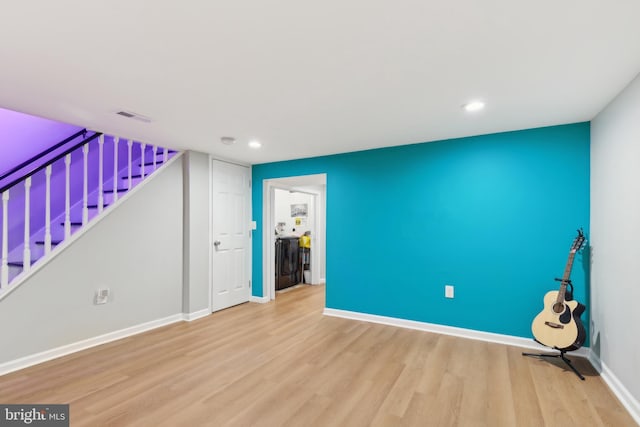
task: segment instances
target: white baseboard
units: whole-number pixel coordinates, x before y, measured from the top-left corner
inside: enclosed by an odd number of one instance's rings
[[[326,279],[324,278],[320,278],[319,281],[320,284],[326,284]]]
[[[262,297],[255,296],[251,296],[249,301],[251,302],[258,303],[267,303],[270,301],[269,297],[264,296]]]
[[[184,321],[188,321],[190,322],[207,316],[211,314],[211,311],[207,308],[208,309],[203,309],[195,312],[189,313],[184,313],[183,315],[183,319]]]
[[[483,341],[502,344],[541,351],[549,351],[549,348],[541,345],[530,339],[514,336],[486,332],[417,321],[403,319],[369,314],[335,309],[329,308],[325,308],[323,314],[329,316],[375,323],[429,332]],[[584,347],[571,353],[577,356],[588,358],[590,353],[589,348]]]
[[[601,377],[620,401],[638,425],[640,425],[640,403],[629,391],[618,378],[609,368],[606,364],[602,362],[594,352],[591,352],[590,361],[600,373]]]
[[[0,364],[0,376],[12,372],[83,350],[154,329],[174,323],[179,322],[183,320],[183,314],[176,314],[171,316],[144,323],[105,334],[62,346]]]

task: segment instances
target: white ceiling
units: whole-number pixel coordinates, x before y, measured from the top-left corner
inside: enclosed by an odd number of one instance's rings
[[[636,0],[404,0],[328,0],[313,2],[294,0],[254,1],[232,0],[187,1],[149,0],[39,0],[2,3],[0,14],[0,106],[11,109],[180,149],[192,149],[251,164],[502,131],[590,120],[640,71],[640,1]],[[486,110],[470,117],[459,107],[474,97],[487,101]],[[149,125],[114,115],[123,108],[153,118]],[[220,144],[220,136],[234,136],[238,141],[233,147]],[[252,151],[246,144],[252,138],[260,139],[264,148]]]

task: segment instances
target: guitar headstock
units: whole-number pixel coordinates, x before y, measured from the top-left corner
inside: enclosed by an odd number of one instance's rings
[[[584,235],[583,229],[581,228],[577,230],[577,235],[572,244],[571,248],[571,252],[574,253],[579,251],[584,248],[584,247],[586,243],[586,238]]]

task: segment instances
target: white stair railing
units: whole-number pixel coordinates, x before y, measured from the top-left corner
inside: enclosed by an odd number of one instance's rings
[[[0,179],[7,178],[0,182],[1,210],[0,299],[11,285],[13,281],[31,270],[34,263],[43,263],[61,242],[71,237],[77,230],[86,225],[121,198],[119,192],[130,190],[154,172],[162,164],[167,162],[174,151],[153,145],[147,151],[147,144],[128,139],[125,147],[119,144],[120,138],[97,133],[87,137],[85,130],[56,145],[61,148],[56,152],[49,149],[39,155],[39,164],[29,164],[15,175],[5,174]],[[60,145],[64,142],[71,142],[80,135],[85,138],[66,150]],[[39,209],[33,212],[35,198],[44,199],[44,213]],[[120,169],[120,147],[127,152],[127,164]],[[140,175],[132,175],[134,162],[140,161]],[[12,233],[22,227],[20,239]],[[50,154],[50,160],[43,159],[43,154]],[[111,198],[105,199],[105,193],[112,193]],[[104,172],[113,167],[113,174]],[[97,143],[97,151],[90,147]],[[24,195],[24,204],[18,203]],[[157,158],[161,148],[162,158]],[[15,201],[10,203],[10,193]],[[105,151],[105,144],[112,148]],[[21,190],[14,195],[14,188]],[[136,143],[140,149],[133,150]],[[113,153],[111,158],[104,155]],[[9,184],[5,184],[9,179],[13,180]],[[150,153],[153,158],[146,158]]]

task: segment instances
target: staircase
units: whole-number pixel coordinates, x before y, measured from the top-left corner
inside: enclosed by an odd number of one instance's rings
[[[43,265],[86,227],[121,201],[124,196],[169,161],[178,152],[156,146],[85,130],[75,134],[6,173],[0,177],[0,242],[0,299],[28,277],[35,267]]]

